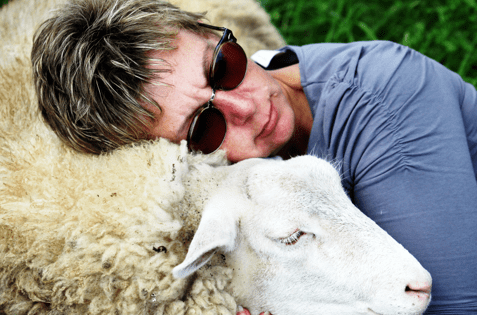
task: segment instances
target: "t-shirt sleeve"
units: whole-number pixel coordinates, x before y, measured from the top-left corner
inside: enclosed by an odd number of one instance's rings
[[[477,312],[477,205],[476,157],[470,150],[471,136],[475,136],[477,120],[467,116],[477,114],[471,110],[476,108],[476,92],[474,87],[463,82],[461,78],[438,63],[407,47],[389,42],[374,41],[349,44],[323,44],[292,48],[299,58],[302,83],[314,116],[314,123],[307,152],[341,165],[344,186],[353,202],[413,254],[433,276],[433,300],[428,313],[456,312],[460,314],[468,314]]]

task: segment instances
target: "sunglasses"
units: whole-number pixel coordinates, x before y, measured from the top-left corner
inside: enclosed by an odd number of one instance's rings
[[[239,86],[242,82],[245,76],[247,68],[247,58],[245,53],[241,46],[236,43],[236,39],[233,35],[232,31],[226,28],[199,23],[200,26],[224,32],[214,51],[213,57],[208,76],[209,83],[212,88],[212,95],[208,102],[201,107],[197,112],[194,117],[189,128],[187,140],[189,150],[206,154],[214,153],[222,144],[225,138],[227,126],[224,114],[217,108],[213,106],[213,101],[217,90],[229,91]]]

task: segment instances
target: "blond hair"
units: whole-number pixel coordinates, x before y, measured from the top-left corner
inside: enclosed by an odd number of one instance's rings
[[[152,70],[148,66],[151,62],[146,53],[153,50],[173,50],[172,41],[179,30],[184,29],[203,35],[210,32],[198,25],[197,21],[204,18],[204,13],[191,13],[183,11],[167,2],[159,0],[73,0],[55,13],[55,15],[42,24],[35,34],[31,57],[33,69],[33,78],[41,112],[44,119],[61,139],[76,150],[96,154],[109,151],[123,145],[132,143],[144,138],[147,125],[155,116],[141,104],[148,103],[160,108],[158,104],[144,93],[144,85],[160,79],[160,73],[171,71],[167,64],[160,70]]]

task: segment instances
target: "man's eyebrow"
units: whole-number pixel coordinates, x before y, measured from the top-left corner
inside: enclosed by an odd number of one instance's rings
[[[206,49],[204,49],[204,51],[202,61],[204,76],[208,81],[211,63],[212,61],[209,59],[211,54],[210,51],[214,52],[213,51],[215,47],[208,42],[207,41]]]
[[[208,83],[211,60],[209,56],[211,55],[210,51],[214,51],[215,47],[211,44],[207,42],[206,47],[203,52],[202,61],[203,74],[207,81]],[[196,110],[190,114],[190,115],[184,124],[181,129],[187,129],[186,125],[189,126],[191,121],[196,114]]]

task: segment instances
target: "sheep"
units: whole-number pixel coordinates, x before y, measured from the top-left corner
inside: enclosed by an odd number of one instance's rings
[[[188,248],[199,225],[202,209],[226,175],[227,163],[223,151],[208,157],[188,154],[185,143],[174,144],[162,139],[122,148],[109,154],[91,156],[78,153],[65,146],[41,120],[31,79],[30,51],[33,33],[51,9],[61,4],[66,0],[15,0],[0,9],[0,55],[0,192],[0,314],[16,314],[234,314],[237,308],[236,295],[229,287],[233,282],[233,269],[224,262],[221,255],[216,255],[202,268],[186,279],[173,278],[172,270],[186,258]],[[185,9],[200,11],[209,10],[209,23],[231,28],[249,56],[258,49],[276,49],[285,43],[255,0],[182,0],[177,2]],[[218,169],[205,177],[200,169]]]
[[[182,221],[178,207],[184,195],[185,187],[181,177],[194,163],[227,164],[223,153],[209,157],[193,156],[187,153],[185,144],[172,144],[163,140],[120,149],[113,153],[97,157],[80,154],[65,146],[40,118],[31,78],[30,55],[33,35],[40,23],[48,17],[50,11],[66,0],[14,0],[0,9],[0,105],[0,313],[17,314],[235,314],[236,302],[224,288],[231,278],[231,270],[222,266],[215,266],[191,282],[173,278],[170,270],[185,257],[189,240],[199,213],[190,214],[190,220]],[[197,11],[209,11],[208,17],[211,24],[230,27],[249,56],[258,49],[274,49],[284,45],[284,41],[270,22],[268,16],[255,0],[224,1],[204,0],[184,0],[174,2],[186,9]]]
[[[0,190],[0,310],[8,314],[191,314],[235,314],[236,302],[224,288],[231,278],[230,270],[222,266],[212,267],[214,277],[208,273],[198,276],[193,282],[173,278],[171,271],[186,256],[189,235],[194,232],[185,228],[194,225],[194,215],[187,216],[188,207],[179,207],[185,191],[183,177],[195,158],[188,155],[185,143],[178,145],[162,140],[121,149],[112,154],[99,156],[79,155],[57,146],[40,135],[26,143],[12,143],[1,150],[13,153],[13,158],[2,154],[2,186]],[[223,154],[215,156],[218,164],[225,163]],[[187,227],[182,221],[183,216],[189,221]]]
[[[248,307],[253,315],[269,309],[273,315],[305,314],[422,314],[430,301],[431,276],[413,256],[352,204],[343,189],[338,172],[327,162],[311,156],[302,156],[286,161],[253,159],[222,168],[226,174],[216,186],[202,213],[202,218],[184,261],[172,270],[176,278],[187,277],[206,264],[215,253],[223,255],[227,265],[234,270],[230,290],[238,303]],[[188,176],[206,178],[208,173],[221,171],[217,169],[202,167],[201,172]]]

